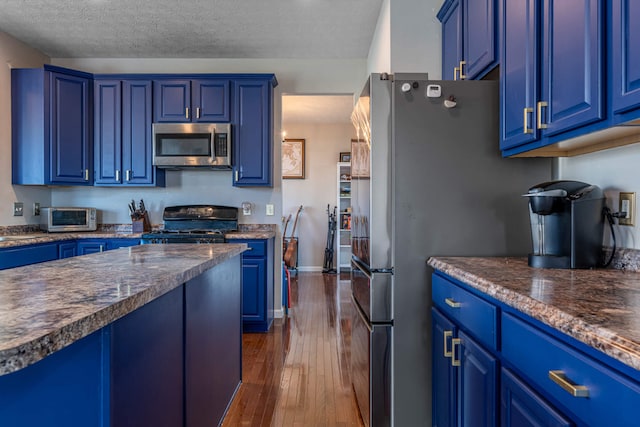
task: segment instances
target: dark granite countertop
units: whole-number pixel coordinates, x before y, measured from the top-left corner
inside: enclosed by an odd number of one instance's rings
[[[248,247],[244,244],[165,244],[161,245],[142,245],[0,271],[0,376],[30,365],[86,336],[131,312],[211,268],[243,252]]]
[[[609,269],[581,270],[537,269],[529,267],[525,258],[433,257],[428,260],[428,265],[447,274],[456,279],[610,356],[635,369],[640,371],[640,273]]]

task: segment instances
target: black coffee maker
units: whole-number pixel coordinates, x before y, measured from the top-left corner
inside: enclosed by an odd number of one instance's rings
[[[528,266],[539,268],[595,268],[601,263],[604,220],[603,209],[605,205],[605,198],[602,190],[597,186],[577,181],[560,180],[541,183],[531,188],[524,196],[528,198],[533,246],[533,253],[528,256]]]

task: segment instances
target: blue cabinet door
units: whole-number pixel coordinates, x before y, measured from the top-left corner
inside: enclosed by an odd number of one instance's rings
[[[535,109],[539,85],[538,80],[538,59],[539,41],[537,37],[537,0],[522,0],[516,1],[502,0],[500,65],[501,129],[501,137],[500,146],[502,150],[537,140],[539,136],[539,131],[535,124]]]
[[[0,250],[0,269],[7,269],[42,262],[54,260],[58,258],[58,244],[54,243],[50,243],[46,244],[39,244],[13,248],[9,248]]]
[[[272,186],[272,137],[271,133],[272,127],[272,87],[270,81],[260,80],[237,80],[234,87],[236,116],[233,137],[233,158],[234,186]]]
[[[192,117],[191,104],[191,84],[190,80],[157,80],[153,82],[154,110],[154,122],[190,122]]]
[[[56,72],[50,72],[50,88],[51,92],[49,110],[51,127],[50,132],[50,183],[57,184],[91,185],[93,172],[92,161],[92,147],[90,143],[90,131],[89,104],[90,94],[89,79]]]
[[[457,327],[445,317],[436,309],[432,307],[432,325],[433,331],[432,338],[433,354],[433,389],[432,396],[433,402],[432,407],[433,427],[455,427],[457,418],[456,413],[457,409],[456,400],[456,371],[452,365],[451,360],[452,340],[454,336],[457,336]]]
[[[230,118],[229,80],[202,79],[202,80],[192,80],[192,93],[194,113],[193,121],[198,122],[229,122]]]
[[[82,240],[78,241],[77,246],[77,255],[86,255],[101,252],[108,250],[107,245],[107,239],[99,239],[97,240]]]
[[[496,0],[463,0],[463,38],[464,60],[460,71],[461,79],[474,79],[497,63],[496,46],[496,8],[495,6]]]
[[[543,399],[525,383],[510,371],[503,367],[501,375],[501,425],[505,427],[521,427],[525,426],[536,427],[569,427],[575,425],[563,416]]]
[[[540,102],[547,103],[539,108],[540,120],[546,136],[552,135],[603,119],[603,84],[603,0],[584,0],[562,1],[547,0],[543,2],[542,23],[543,42],[541,48],[542,59],[541,90]]]
[[[465,333],[459,332],[461,365],[458,375],[458,381],[459,421],[459,425],[471,425],[481,427],[492,427],[497,425],[497,405],[498,363],[496,358],[486,351]],[[456,357],[457,351],[453,349],[455,354],[451,357]]]
[[[77,256],[77,241],[70,241],[72,242],[59,243],[58,258],[61,259],[73,257]]]
[[[118,184],[122,182],[122,151],[121,128],[121,94],[122,86],[120,80],[96,80],[94,84],[94,142],[95,184]]]
[[[106,240],[106,250],[111,250],[126,247],[136,246],[140,244],[140,239],[118,238],[115,238]]]
[[[129,185],[146,185],[165,186],[164,170],[159,170],[153,166],[152,149],[152,82],[147,80],[122,81],[123,94],[122,99],[122,123],[123,183]]]
[[[611,64],[612,93],[611,100],[614,113],[621,113],[640,106],[640,54],[640,27],[637,23],[640,19],[640,2],[632,0],[612,0],[611,5],[611,23],[610,27],[611,35]]]
[[[243,277],[242,275],[242,286],[243,290],[242,297],[242,309],[243,321],[250,321],[259,322],[264,320],[265,316],[265,291],[266,285],[265,281],[266,261],[264,258],[243,257],[242,266]]]
[[[459,65],[463,58],[462,15],[462,9],[460,0],[452,0],[445,3],[441,9],[438,17],[442,24],[442,80],[455,80],[459,79]]]

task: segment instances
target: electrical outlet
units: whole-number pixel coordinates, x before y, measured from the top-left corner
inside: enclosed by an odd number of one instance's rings
[[[35,216],[39,216],[40,214],[40,203],[36,202],[34,202],[33,207],[33,215]]]
[[[618,224],[621,225],[635,226],[635,192],[620,192],[619,207],[619,212],[626,212],[626,216],[618,219]]]
[[[14,202],[13,212],[13,216],[23,216],[24,208],[24,206],[22,202]]]
[[[266,207],[266,215],[271,216],[275,215],[274,214],[274,205],[272,204],[267,204]]]

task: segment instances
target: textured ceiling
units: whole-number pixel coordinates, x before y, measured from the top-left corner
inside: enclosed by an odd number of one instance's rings
[[[325,59],[366,58],[383,0],[45,0],[0,0],[0,29],[53,58],[83,57],[96,58],[123,58],[134,57],[157,58],[316,58]]]

